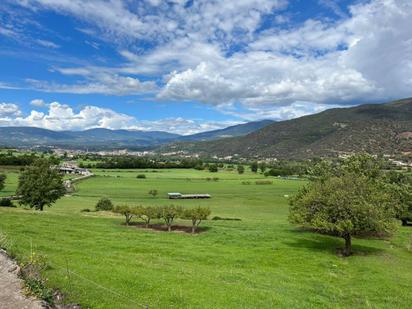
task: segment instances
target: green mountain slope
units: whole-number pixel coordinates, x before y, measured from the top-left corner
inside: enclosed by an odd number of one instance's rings
[[[232,138],[208,142],[184,143],[171,145],[168,150],[182,150],[211,155],[227,156],[236,154],[243,157],[307,158],[315,156],[335,156],[339,154],[365,151],[371,153],[393,154],[412,151],[412,98],[384,104],[370,104],[347,108],[331,109],[317,114],[286,121],[277,122],[267,126],[262,129],[242,137]]]

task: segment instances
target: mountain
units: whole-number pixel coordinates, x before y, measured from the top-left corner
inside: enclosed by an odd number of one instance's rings
[[[131,147],[135,148],[152,146],[162,144],[176,140],[180,135],[165,132],[153,131],[112,130],[99,128],[82,131],[54,131],[40,128],[30,127],[0,127],[0,146],[17,147],[48,146],[53,146],[73,148],[106,149],[113,149],[123,147]]]
[[[178,140],[185,141],[205,141],[231,137],[236,137],[246,135],[250,133],[258,130],[272,123],[272,120],[260,120],[262,121],[257,121],[245,123],[227,127],[227,128],[205,132],[200,133],[187,136],[181,136]]]
[[[404,152],[412,152],[412,98],[410,98],[383,104],[369,104],[346,108],[334,108],[320,113],[286,121],[277,122],[244,136],[214,141],[200,142],[177,143],[167,147],[168,152],[180,150],[207,155],[229,156],[234,154],[244,157],[266,158],[270,157],[279,158],[310,158],[316,156],[335,156],[342,154],[357,152],[367,152],[377,154],[396,154]]]
[[[211,140],[231,136],[239,136],[244,135],[259,129],[272,122],[269,120],[241,124],[223,129],[186,136],[160,131],[113,130],[97,128],[81,131],[55,131],[33,127],[0,127],[0,147],[22,147],[45,146],[53,146],[65,148],[97,150],[126,148],[131,149],[144,149],[156,147],[181,140],[186,141]]]

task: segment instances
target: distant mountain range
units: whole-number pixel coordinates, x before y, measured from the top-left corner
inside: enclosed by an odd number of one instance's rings
[[[55,131],[33,127],[0,127],[0,147],[23,147],[46,146],[52,146],[75,149],[87,149],[92,150],[125,148],[134,149],[145,149],[173,142],[182,141],[198,141],[211,140],[226,137],[234,137],[247,134],[264,127],[273,122],[269,120],[262,120],[264,121],[252,122],[229,127],[225,129],[217,130],[186,136],[158,131],[113,130],[98,128],[81,131]]]
[[[376,154],[395,154],[412,152],[412,98],[410,98],[383,104],[369,104],[348,108],[335,108],[316,114],[290,120],[273,123],[244,136],[219,140],[204,142],[177,143],[167,146],[163,151],[180,150],[207,155],[229,156],[236,154],[243,157],[265,158],[269,157],[282,158],[309,158],[317,156],[335,156],[341,154],[360,152],[366,152]]]

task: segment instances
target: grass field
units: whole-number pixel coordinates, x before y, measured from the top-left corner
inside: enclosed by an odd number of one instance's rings
[[[354,255],[348,258],[336,256],[336,249],[344,244],[340,239],[302,231],[290,225],[287,220],[288,213],[287,196],[293,194],[304,181],[275,179],[272,185],[255,185],[253,181],[265,177],[248,172],[242,175],[232,172],[209,173],[205,171],[175,170],[140,171],[136,170],[98,170],[95,177],[77,184],[77,192],[71,196],[62,198],[57,204],[41,213],[23,209],[0,208],[0,229],[10,237],[14,254],[21,260],[28,256],[32,247],[35,252],[46,256],[51,267],[44,273],[50,286],[58,288],[68,296],[68,301],[80,303],[88,308],[159,308],[408,308],[412,302],[412,252],[408,250],[411,240],[412,228],[402,227],[390,241],[354,239]],[[207,230],[197,235],[174,232],[168,233],[122,226],[123,218],[106,213],[80,212],[84,208],[92,209],[100,197],[107,196],[117,204],[167,205],[171,203],[166,197],[166,192],[197,193],[208,193],[212,195],[211,200],[182,200],[173,202],[184,207],[201,205],[210,207],[214,216],[237,218],[242,221],[206,221],[202,225]],[[16,189],[17,171],[8,170],[7,186],[0,195],[10,195]],[[160,193],[155,199],[147,194],[150,189],[157,189]],[[218,182],[206,181],[205,177],[220,177]],[[147,179],[136,179],[136,174],[146,174]],[[243,185],[241,181],[250,181],[251,185]]]

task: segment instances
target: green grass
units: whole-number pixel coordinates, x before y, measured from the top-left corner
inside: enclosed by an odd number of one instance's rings
[[[140,170],[96,171],[97,176],[76,185],[78,190],[73,196],[61,198],[55,205],[42,213],[29,210],[0,208],[0,229],[13,240],[13,251],[20,260],[29,255],[32,246],[37,253],[46,255],[51,267],[45,273],[49,286],[61,289],[70,300],[94,308],[139,308],[147,304],[151,308],[352,308],[408,308],[412,302],[412,252],[408,251],[412,228],[402,227],[390,241],[354,239],[354,255],[346,259],[336,255],[336,250],[344,243],[338,238],[301,231],[287,222],[288,208],[286,195],[291,195],[302,185],[303,181],[274,179],[273,185],[254,185],[255,180],[265,178],[258,174],[229,172],[212,173],[192,170],[161,170],[154,172]],[[172,202],[187,207],[201,205],[211,207],[212,216],[238,218],[242,221],[207,221],[201,224],[208,230],[196,236],[180,233],[167,233],[122,226],[123,218],[106,213],[80,213],[81,209],[92,208],[100,197],[107,196],[117,204],[168,205],[167,192],[196,193],[208,193],[212,195],[211,200],[180,200]],[[8,172],[9,178],[4,192],[11,192],[16,187],[17,175]],[[148,194],[149,189],[157,189],[160,193],[155,199]],[[205,181],[205,177],[219,177],[219,182]],[[136,174],[146,174],[147,179],[136,179]],[[250,181],[252,185],[242,185],[241,181]]]

